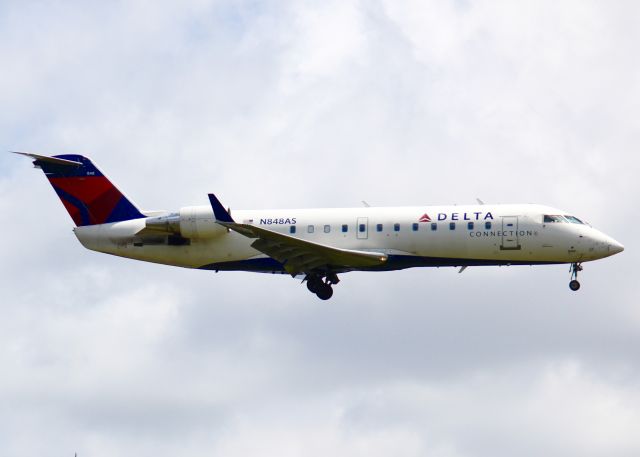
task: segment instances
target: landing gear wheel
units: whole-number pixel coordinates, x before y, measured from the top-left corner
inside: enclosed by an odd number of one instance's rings
[[[333,294],[332,285],[336,284],[340,281],[335,272],[330,271],[328,272],[315,272],[307,274],[303,282],[305,282],[309,291],[317,295],[321,300],[327,300],[331,298]]]
[[[578,275],[579,272],[583,270],[583,268],[580,263],[572,263],[570,269],[571,276],[571,280],[569,284],[569,286],[572,291],[576,291],[580,289],[580,284],[577,279]]]
[[[324,284],[320,278],[315,277],[307,279],[307,287],[309,291],[315,294],[318,292],[318,291],[322,286]]]
[[[322,283],[320,283],[321,285],[317,291],[315,292],[318,297],[319,298],[323,300],[327,300],[331,298],[333,294],[333,290],[330,284]]]

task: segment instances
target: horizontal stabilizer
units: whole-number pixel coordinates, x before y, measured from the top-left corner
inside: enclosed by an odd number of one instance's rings
[[[15,151],[10,151],[10,152],[21,155],[29,157],[34,159],[38,162],[42,162],[47,163],[58,165],[79,167],[83,165],[81,162],[70,160],[53,157],[50,157],[31,153]],[[39,164],[33,163],[37,166]]]

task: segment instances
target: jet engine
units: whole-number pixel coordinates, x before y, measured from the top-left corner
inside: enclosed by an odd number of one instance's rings
[[[145,221],[144,233],[150,233],[165,234],[177,236],[188,239],[203,239],[216,237],[226,232],[227,229],[216,223],[211,209],[194,206],[190,206],[181,208],[178,213],[172,213],[165,215],[152,217],[148,217]]]

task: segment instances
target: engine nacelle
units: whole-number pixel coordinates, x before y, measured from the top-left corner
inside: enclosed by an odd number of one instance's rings
[[[187,238],[211,238],[222,235],[227,232],[226,228],[220,225],[215,221],[212,209],[206,207],[190,206],[181,208],[179,212],[179,220],[180,236]]]
[[[173,213],[166,215],[154,217],[150,217],[145,220],[145,231],[178,236],[189,239],[195,238],[198,239],[216,237],[226,232],[226,229],[215,222],[212,209],[204,207],[191,206],[181,208],[178,213]]]

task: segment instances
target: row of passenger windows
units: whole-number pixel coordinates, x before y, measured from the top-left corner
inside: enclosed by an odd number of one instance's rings
[[[367,231],[367,227],[366,224],[358,224],[357,228],[358,232],[363,233]],[[395,223],[393,226],[393,232],[401,232],[401,224]],[[341,232],[346,234],[349,230],[348,224],[341,224]],[[384,232],[384,224],[376,224],[375,227],[377,232]],[[484,226],[485,230],[489,230],[493,227],[491,221],[485,221]],[[475,230],[475,222],[467,222],[467,230]],[[315,225],[307,225],[307,233],[315,233]],[[331,225],[323,225],[323,233],[331,233]],[[419,230],[419,224],[414,222],[411,226],[411,230],[415,232]],[[438,223],[430,223],[430,230],[434,231],[438,230]],[[295,234],[298,226],[292,225],[289,230],[290,234]],[[456,222],[449,222],[449,230],[456,230]]]

